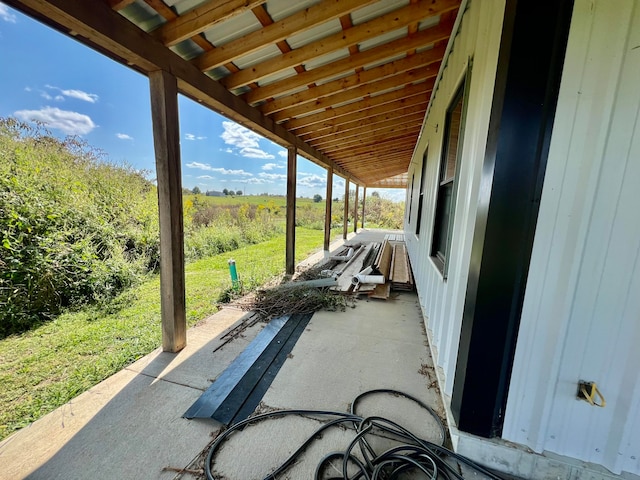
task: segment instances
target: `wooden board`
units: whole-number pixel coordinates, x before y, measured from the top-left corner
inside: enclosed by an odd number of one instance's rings
[[[391,284],[388,282],[384,284],[378,284],[372,292],[370,292],[368,296],[371,298],[384,299],[388,299],[390,295],[390,290]]]

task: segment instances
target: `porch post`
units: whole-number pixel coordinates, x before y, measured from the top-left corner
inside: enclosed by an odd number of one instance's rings
[[[288,150],[287,185],[286,214],[286,274],[293,275],[295,268],[295,221],[296,199],[296,186],[297,148],[291,145]]]
[[[332,194],[333,172],[333,167],[329,167],[327,170],[327,184],[326,188],[325,211],[324,238],[324,250],[329,251],[331,232],[332,201]]]
[[[356,184],[355,196],[354,209],[354,225],[353,229],[354,233],[357,233],[358,225],[358,211],[359,191],[359,186],[360,185]]]
[[[343,229],[343,239],[346,240],[348,232],[348,225],[349,203],[349,180],[348,176],[345,180],[344,208]]]
[[[178,352],[186,346],[185,278],[184,261],[184,240],[179,129],[177,93],[177,79],[166,71],[157,71],[149,73],[153,130],[156,165],[160,234],[160,269],[162,336],[163,351]]]
[[[363,186],[362,206],[361,223],[361,228],[365,229],[365,212],[366,192],[366,186]]]

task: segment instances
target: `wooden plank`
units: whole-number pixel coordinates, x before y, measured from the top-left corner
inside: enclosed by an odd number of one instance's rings
[[[277,112],[271,116],[277,122],[307,114],[322,108],[326,108],[356,99],[372,96],[391,89],[396,89],[412,83],[424,80],[429,80],[425,89],[432,90],[437,71],[427,66],[428,67],[421,67],[376,81],[364,84],[357,87],[336,92],[336,93],[319,98],[312,102],[300,104]]]
[[[392,273],[391,278],[394,283],[399,283],[406,284],[410,283],[409,275],[408,270],[408,264],[406,248],[404,244],[397,244],[394,249],[394,259]]]
[[[382,134],[392,134],[396,132],[401,132],[415,128],[417,124],[421,127],[424,116],[424,112],[418,112],[418,113],[391,120],[378,124],[369,125],[368,123],[357,129],[330,137],[310,142],[315,148],[319,148],[323,150],[336,146],[345,146],[349,144],[360,144],[368,138],[366,137],[371,137]]]
[[[295,217],[296,203],[297,149],[294,147],[288,147],[287,178],[286,216],[286,274],[291,275],[295,272]]]
[[[388,283],[376,285],[374,290],[368,294],[369,298],[383,299],[386,300],[390,297],[390,285],[389,281]]]
[[[265,2],[267,0],[228,0],[221,2],[218,0],[211,0],[186,12],[152,32],[155,38],[167,46],[173,46],[185,40],[201,33],[215,25],[234,17]],[[216,49],[211,52],[219,50]]]
[[[392,254],[392,246],[389,241],[385,240],[381,248],[379,256],[379,260],[375,263],[377,269],[385,278],[389,278],[391,260]]]
[[[411,37],[403,38],[354,54],[348,57],[298,75],[260,88],[246,94],[245,98],[248,103],[253,104],[268,98],[281,96],[308,84],[365,66],[386,59],[390,59],[411,49],[446,41],[449,37],[452,26],[449,22],[419,32]],[[298,55],[299,49],[279,57],[279,61],[273,60],[239,72],[224,78],[223,83],[227,88],[236,88],[286,69],[314,57],[314,52],[305,52],[305,58],[299,59],[293,55]],[[445,50],[439,48],[433,48],[433,54],[434,61],[441,60]]]
[[[354,130],[360,129],[364,126],[362,120],[365,119],[367,123],[375,127],[382,123],[396,121],[400,121],[404,117],[420,114],[424,115],[428,102],[420,102],[408,107],[390,111],[377,115],[366,115],[370,110],[363,113],[360,119],[355,120],[331,127],[319,129],[317,125],[315,130],[306,126],[306,130],[300,129],[295,132],[308,143],[337,134],[348,134]]]
[[[377,0],[350,0],[346,2],[342,0],[324,0],[317,4],[299,11],[270,25],[225,44],[194,59],[194,63],[200,70],[205,71],[221,66],[239,57],[248,55],[270,44],[274,44],[296,34],[301,33],[319,24],[331,21],[362,7],[372,3]],[[228,88],[234,88],[241,85],[235,85]],[[296,65],[303,63],[298,61]],[[257,77],[253,81],[259,81]]]
[[[405,143],[410,144],[416,140],[421,128],[421,126],[411,126],[411,128],[395,132],[394,136],[389,136],[389,133],[379,133],[368,136],[358,143],[348,142],[344,145],[340,145],[322,148],[326,155],[339,155],[342,153],[346,153],[350,155],[358,155],[372,151],[377,152],[382,146],[389,146],[392,151]]]
[[[422,67],[435,71],[434,76],[436,76],[441,63],[436,59],[430,51],[426,51],[359,72],[340,79],[325,83],[321,85],[274,100],[263,105],[260,110],[267,115],[290,107],[311,102],[329,95],[369,83],[377,81]]]
[[[337,290],[343,292],[349,292],[353,290],[352,277],[362,271],[364,262],[369,252],[373,247],[372,243],[365,246],[363,245],[354,255],[340,275],[338,279],[338,285]]]
[[[333,169],[331,167],[327,169],[327,180],[325,200],[325,210],[324,233],[324,240],[323,247],[325,251],[329,251],[329,247],[331,238],[332,202]]]
[[[180,149],[180,140],[178,118],[177,82],[175,76],[163,71],[156,71],[149,74],[151,98],[151,106],[156,167],[160,232],[160,276],[162,331],[162,345],[164,351],[177,352],[183,349],[186,345],[185,275],[184,264],[184,236]]]
[[[420,84],[409,86],[398,90],[383,94],[352,104],[330,109],[324,112],[314,114],[297,119],[290,120],[283,125],[290,131],[320,123],[324,126],[329,121],[339,119],[339,117],[346,116],[375,107],[382,107],[386,111],[405,107],[417,101],[428,101],[430,92],[426,92]],[[351,116],[348,121],[355,120]],[[422,100],[415,99],[422,96]]]

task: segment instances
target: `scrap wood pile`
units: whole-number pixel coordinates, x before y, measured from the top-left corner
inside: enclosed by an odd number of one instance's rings
[[[301,272],[294,281],[259,290],[254,294],[243,297],[228,305],[247,311],[255,311],[264,322],[286,314],[307,313],[325,309],[330,311],[345,310],[348,300],[345,294],[366,295],[371,298],[388,299],[392,290],[413,291],[414,283],[403,235],[386,235],[383,242],[377,243],[347,245],[335,255],[330,257],[328,261]]]
[[[371,298],[388,299],[392,290],[412,291],[414,287],[414,282],[403,235],[387,235],[382,243],[372,243],[365,245],[356,245],[348,247],[331,259],[338,262],[330,271],[338,277],[337,284],[333,289],[342,293],[365,294]],[[329,275],[329,271],[324,270],[325,275]]]

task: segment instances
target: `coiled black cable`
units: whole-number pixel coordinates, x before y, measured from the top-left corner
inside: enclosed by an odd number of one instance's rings
[[[407,471],[419,471],[432,480],[465,480],[461,470],[456,470],[450,461],[454,460],[463,463],[469,468],[493,480],[503,480],[501,477],[469,459],[444,447],[446,431],[442,422],[436,412],[430,407],[419,400],[403,392],[389,389],[378,389],[365,392],[357,396],[351,404],[350,413],[331,411],[297,409],[293,410],[279,410],[255,416],[235,424],[218,436],[210,448],[205,463],[205,472],[208,480],[216,480],[213,474],[215,455],[224,441],[234,433],[242,430],[247,426],[270,418],[296,415],[326,418],[326,422],[310,435],[296,451],[278,467],[266,476],[263,480],[275,480],[292,465],[317,438],[321,433],[330,428],[347,425],[351,426],[356,432],[354,437],[345,451],[330,453],[321,460],[316,468],[314,478],[320,480],[329,462],[341,460],[342,466],[341,476],[328,478],[324,480],[394,480]],[[357,405],[363,398],[375,394],[387,394],[404,397],[414,402],[429,413],[438,426],[440,433],[440,443],[433,443],[419,438],[407,429],[391,420],[379,416],[362,417],[357,414]],[[375,451],[366,438],[375,433],[381,432],[402,444],[379,453]],[[356,447],[359,448],[362,459],[358,458],[353,452]]]

